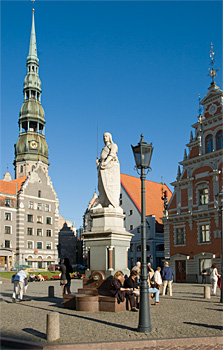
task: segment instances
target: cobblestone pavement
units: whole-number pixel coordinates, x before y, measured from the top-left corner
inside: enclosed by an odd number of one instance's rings
[[[197,284],[173,284],[173,297],[165,296],[160,296],[160,306],[151,305],[150,311],[152,331],[146,334],[137,332],[138,320],[138,313],[132,313],[128,311],[116,313],[98,312],[97,313],[76,311],[63,308],[61,290],[58,281],[42,282],[36,282],[30,283],[28,289],[26,297],[30,297],[32,301],[12,303],[11,300],[13,284],[4,282],[0,285],[1,291],[1,322],[0,327],[2,337],[7,337],[46,344],[46,317],[47,313],[53,311],[59,312],[60,316],[60,333],[61,337],[60,342],[64,343],[124,341],[149,340],[153,340],[170,338],[205,337],[211,336],[216,337],[222,336],[222,332],[223,310],[220,301],[220,292],[219,288],[217,296],[212,296],[210,300],[204,299],[204,286]],[[177,346],[160,344],[157,349],[162,350],[191,350],[222,350],[222,345],[218,345],[200,344],[196,345],[186,344],[186,338],[185,343]],[[77,291],[77,288],[81,288],[82,280],[76,280],[72,282],[72,292]],[[48,287],[53,284],[55,291],[55,298],[51,299],[48,298]],[[130,346],[128,349],[136,349],[137,347]],[[144,350],[150,348],[145,346]],[[156,349],[155,345],[152,350]]]

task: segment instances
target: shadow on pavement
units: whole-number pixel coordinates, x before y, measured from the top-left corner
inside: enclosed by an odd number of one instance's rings
[[[39,297],[33,296],[29,297],[29,296],[25,294],[24,297],[24,299],[30,299],[36,301],[41,301],[45,302],[44,301],[48,302],[53,300],[56,304],[59,303],[61,303],[62,298],[56,297],[51,298],[49,297]],[[10,293],[2,293],[0,294],[4,297],[7,297],[12,298],[12,293],[8,294]],[[8,302],[12,302],[7,300],[6,300],[2,298],[0,298],[0,301]]]
[[[206,308],[206,310],[217,311],[223,312],[223,309],[222,308],[220,309]]]
[[[218,330],[222,330],[223,328],[223,326],[213,325],[198,323],[188,322],[184,322],[182,323],[187,324],[197,326],[203,327],[216,329]]]
[[[117,324],[102,320],[92,318],[92,317],[78,315],[76,314],[70,314],[62,311],[58,311],[59,313],[59,314],[71,317],[73,317],[85,320],[92,321],[97,323],[101,323],[101,324],[110,326],[118,328],[132,331],[136,332],[137,330],[136,328],[125,326],[127,325]],[[49,312],[53,312],[53,310],[48,309],[31,305],[21,303],[20,305],[24,306],[25,307],[38,309],[45,310]],[[56,305],[48,305],[51,306],[58,306]],[[64,307],[62,306],[60,305],[60,307]]]
[[[27,333],[31,334],[37,337],[44,339],[46,339],[46,334],[44,333],[31,328],[23,328],[22,330]]]

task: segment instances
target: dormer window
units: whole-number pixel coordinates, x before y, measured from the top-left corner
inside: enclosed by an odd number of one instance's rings
[[[213,152],[213,137],[212,135],[208,135],[206,138],[205,143],[205,149],[206,153],[210,153]]]

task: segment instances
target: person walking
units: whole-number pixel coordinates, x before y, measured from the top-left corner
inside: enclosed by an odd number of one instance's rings
[[[154,282],[157,283],[157,284],[159,288],[159,294],[161,294],[162,283],[162,279],[160,271],[161,271],[161,267],[157,267],[157,268],[154,274]]]
[[[12,281],[14,284],[14,289],[12,297],[12,301],[15,302],[16,302],[16,296],[18,293],[18,300],[21,301],[23,300],[23,289],[25,294],[26,294],[27,289],[28,285],[28,281],[27,276],[28,278],[28,272],[21,270],[17,273],[17,274],[13,276]]]
[[[169,263],[167,261],[164,263],[164,267],[162,271],[163,286],[163,290],[162,295],[165,296],[167,285],[169,290],[169,295],[172,296],[172,287],[173,275],[174,277],[173,271],[171,267],[169,267]]]
[[[212,288],[212,295],[216,295],[217,287],[218,278],[221,277],[218,273],[217,266],[215,263],[213,263],[210,269],[210,277]]]
[[[67,291],[67,294],[71,294],[71,290],[70,288],[71,284],[71,280],[70,273],[74,272],[73,271],[73,269],[68,258],[64,258],[60,268],[61,274],[61,279],[60,284],[62,288],[62,292],[63,296]]]

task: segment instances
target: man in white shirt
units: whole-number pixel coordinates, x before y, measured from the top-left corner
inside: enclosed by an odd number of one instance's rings
[[[27,281],[28,272],[26,272],[22,270],[20,270],[15,276],[13,280],[14,282],[14,289],[12,297],[12,301],[15,302],[16,300],[16,296],[18,293],[18,300],[21,301],[23,300],[23,288],[24,290],[25,294],[28,286],[28,279]]]

